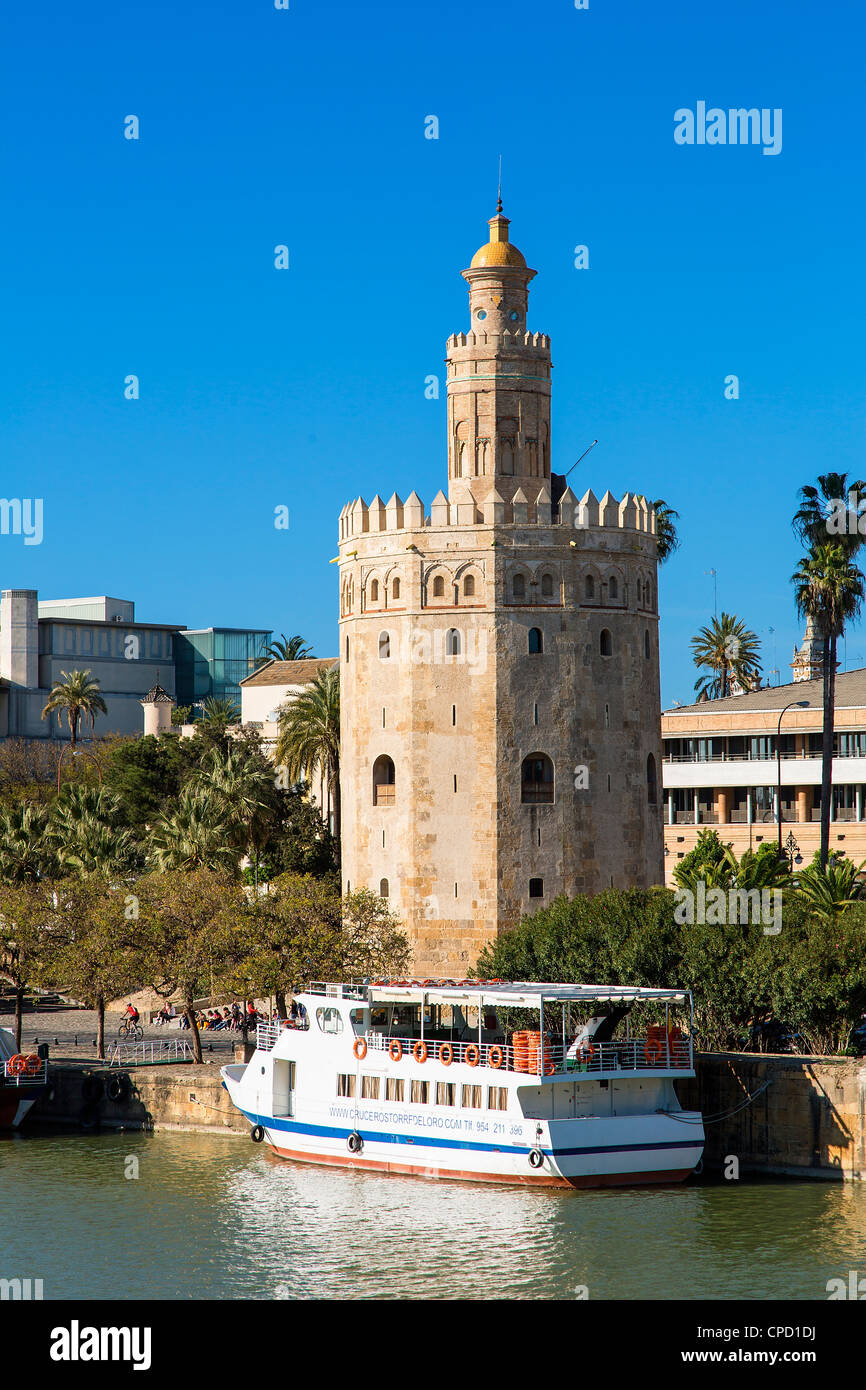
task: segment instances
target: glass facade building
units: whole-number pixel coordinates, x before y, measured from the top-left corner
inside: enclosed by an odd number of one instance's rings
[[[241,700],[240,681],[255,669],[272,638],[272,630],[250,630],[227,628],[210,628],[201,630],[185,630],[177,633],[175,643],[175,664],[177,701],[181,705],[199,705],[208,698],[233,701],[240,711]]]

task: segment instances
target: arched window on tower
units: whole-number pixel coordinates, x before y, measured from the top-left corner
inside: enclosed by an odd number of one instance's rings
[[[657,786],[656,765],[654,756],[651,752],[647,758],[646,769],[647,791],[647,800],[649,805],[653,806],[657,806]]]
[[[608,591],[609,597],[612,601],[616,601],[618,597],[618,586],[616,576],[610,576],[608,584]]]
[[[533,628],[529,630],[528,639],[528,650],[529,654],[543,654],[543,635],[541,630],[537,628]]]
[[[378,643],[378,654],[380,660],[386,660],[390,659],[390,636],[388,632],[384,631],[379,634]]]
[[[600,655],[607,657],[612,656],[613,652],[612,633],[607,629],[602,629],[600,636]]]
[[[541,580],[541,594],[543,598],[552,598],[554,593],[554,587],[552,574],[544,573]]]
[[[379,755],[373,765],[373,805],[382,807],[394,805],[395,800],[395,767],[392,759],[386,755]]]
[[[464,577],[463,589],[464,597],[474,597],[475,593],[475,580],[473,575],[469,574]]]
[[[588,600],[593,600],[595,595],[594,586],[594,580],[592,575],[587,575],[585,579],[585,598]]]
[[[651,643],[649,630],[645,630],[644,641],[645,658],[650,660],[651,652]]]
[[[512,584],[512,596],[515,601],[521,602],[525,600],[526,594],[526,590],[525,577],[521,574],[517,574],[513,577]]]
[[[446,656],[459,656],[461,652],[461,640],[459,631],[456,629],[449,629],[446,634],[445,647],[445,652]]]
[[[439,598],[444,597],[444,578],[440,575],[434,576],[432,593],[434,598]]]
[[[533,753],[523,760],[521,771],[521,800],[523,804],[549,804],[554,802],[554,767],[549,757],[542,753]]]
[[[370,601],[376,604],[379,600],[379,585],[378,580],[374,579],[371,583],[370,588]]]
[[[400,579],[396,576],[392,582],[392,599],[397,601],[400,597]]]
[[[380,881],[379,892],[379,896],[383,898],[389,898],[389,882],[387,878],[382,878]]]

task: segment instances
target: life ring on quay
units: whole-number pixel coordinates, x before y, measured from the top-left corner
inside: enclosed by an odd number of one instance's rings
[[[6,1068],[8,1074],[12,1076],[17,1076],[23,1074],[25,1068],[26,1060],[24,1054],[16,1054],[11,1057],[8,1062]]]
[[[493,1045],[488,1052],[488,1063],[491,1068],[498,1069],[502,1067],[504,1058],[503,1050],[501,1046],[497,1045]]]
[[[443,1066],[450,1066],[453,1060],[453,1047],[451,1043],[446,1042],[440,1047],[439,1054],[439,1060]]]
[[[353,1045],[353,1055],[359,1061],[364,1059],[367,1053],[367,1045],[366,1040],[362,1037],[357,1037]]]
[[[388,1048],[390,1059],[398,1063],[401,1059],[403,1054],[402,1042],[398,1039],[392,1039]]]
[[[109,1101],[116,1103],[124,1101],[128,1098],[130,1087],[129,1077],[124,1073],[111,1075],[106,1082],[106,1095]]]
[[[474,1043],[467,1046],[465,1051],[464,1058],[470,1067],[476,1067],[480,1059],[480,1052],[477,1044]]]
[[[423,1041],[415,1042],[413,1049],[413,1056],[418,1064],[424,1064],[428,1057],[428,1048],[427,1043]]]
[[[536,1169],[540,1168],[543,1164],[544,1156],[541,1150],[536,1147],[531,1150],[529,1154],[529,1160],[530,1166]]]

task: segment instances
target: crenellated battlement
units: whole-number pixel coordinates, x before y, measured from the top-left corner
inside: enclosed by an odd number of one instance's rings
[[[573,529],[606,528],[655,535],[655,514],[645,497],[627,492],[619,501],[608,490],[599,501],[589,489],[580,499],[567,487],[556,506],[552,506],[550,489],[546,481],[530,499],[521,487],[509,503],[494,490],[482,505],[478,505],[469,492],[455,502],[450,502],[441,489],[433,499],[428,513],[414,489],[404,502],[395,492],[386,504],[377,494],[368,505],[361,496],[345,506],[339,516],[339,539],[341,543],[368,534],[483,525],[523,525],[556,526]]]
[[[514,331],[506,330],[502,333],[473,331],[452,334],[447,340],[446,346],[449,352],[453,350],[483,346],[499,348],[534,348],[550,353],[550,338],[547,334],[524,331]]]

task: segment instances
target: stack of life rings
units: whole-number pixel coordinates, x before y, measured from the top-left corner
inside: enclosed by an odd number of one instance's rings
[[[39,1075],[42,1069],[42,1061],[37,1054],[16,1054],[10,1058],[7,1064],[7,1071],[10,1076],[22,1076],[33,1077]]]
[[[551,1075],[555,1069],[550,1050],[549,1040],[545,1038],[543,1045],[540,1031],[525,1030],[514,1033],[512,1041],[514,1058],[514,1070],[524,1072],[537,1074],[539,1070],[540,1061],[544,1075]]]

